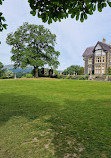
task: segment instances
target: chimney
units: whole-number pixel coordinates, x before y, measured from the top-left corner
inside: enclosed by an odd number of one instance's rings
[[[104,43],[106,43],[106,39],[104,37],[102,41]]]

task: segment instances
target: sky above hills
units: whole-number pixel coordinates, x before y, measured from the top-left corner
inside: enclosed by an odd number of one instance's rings
[[[0,39],[1,43],[0,48],[0,61],[5,65],[9,64],[13,64],[10,59],[11,55],[10,51],[11,47],[6,44],[6,40],[7,34],[16,31],[17,28],[23,24],[23,22],[27,22],[32,24],[43,25],[47,28],[53,33],[57,35],[57,41],[56,50],[60,51],[60,58],[59,56],[60,65],[58,69],[62,70],[66,68],[71,65],[79,65],[84,66],[82,55],[86,48],[90,46],[94,46],[97,42],[98,41],[102,41],[103,37],[104,38],[106,39],[106,43],[111,43],[111,8],[107,7],[103,9],[102,13],[96,12],[92,15],[87,17],[89,19],[82,23],[71,18],[65,19],[60,22],[53,22],[52,24],[48,25],[47,23],[43,23],[41,19],[40,20],[37,16],[33,17],[30,13],[30,9],[31,10],[28,3],[28,0],[12,0],[8,1],[4,1],[2,6],[0,6],[0,11],[2,11],[3,12],[6,19],[6,22],[8,25],[7,29],[0,33]]]

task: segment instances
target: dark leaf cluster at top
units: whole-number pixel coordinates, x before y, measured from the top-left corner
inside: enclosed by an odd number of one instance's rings
[[[71,18],[75,18],[76,20],[80,20],[82,22],[86,19],[88,15],[92,15],[97,8],[99,12],[103,11],[101,10],[108,5],[111,7],[111,1],[109,0],[28,0],[29,3],[32,10],[31,13],[34,17],[35,16],[37,12],[38,17],[42,19],[44,23],[45,22],[52,23],[52,21],[56,21],[55,22],[58,20],[61,21],[61,19],[66,18],[68,18],[69,15],[71,15]]]
[[[52,21],[56,21],[55,22],[59,20],[60,21],[64,18],[68,18],[69,15],[71,15],[71,18],[76,18],[74,19],[79,20],[82,22],[86,19],[88,15],[92,15],[97,8],[99,12],[101,12],[103,8],[107,6],[107,5],[111,7],[111,0],[28,0],[29,4],[31,8],[31,9],[30,13],[34,16],[37,14],[38,17],[42,19],[43,22],[48,22],[48,24],[52,23]],[[0,31],[3,31],[3,29],[6,29],[7,25],[8,24],[4,24],[5,19],[2,12],[0,12]],[[2,2],[5,0],[0,0],[0,5],[2,5]]]
[[[6,21],[4,17],[2,12],[0,12],[0,32],[4,30],[2,29],[6,29],[7,26],[8,25],[3,23]],[[4,0],[0,0],[0,4],[1,6]]]

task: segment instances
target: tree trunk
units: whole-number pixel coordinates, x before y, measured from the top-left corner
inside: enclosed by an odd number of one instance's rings
[[[38,78],[38,67],[34,67],[34,70],[35,74],[34,72],[35,78]]]

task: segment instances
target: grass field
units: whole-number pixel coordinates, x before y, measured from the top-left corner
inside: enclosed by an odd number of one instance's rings
[[[82,81],[67,80],[47,79],[43,80],[39,79],[38,80],[0,80],[0,158],[72,158],[76,157],[79,158],[111,158],[111,82],[104,82]]]

